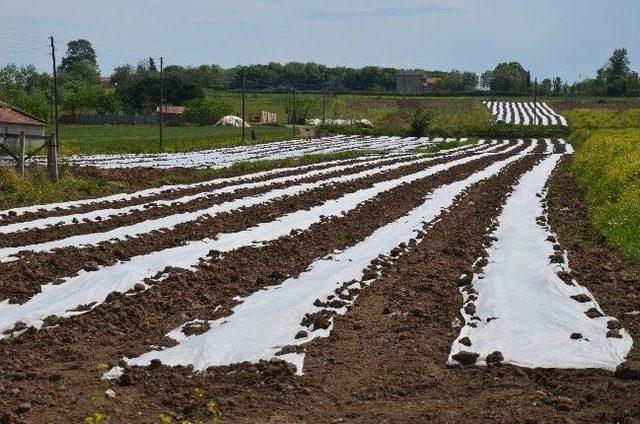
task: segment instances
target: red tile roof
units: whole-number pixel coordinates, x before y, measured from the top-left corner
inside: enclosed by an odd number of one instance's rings
[[[163,114],[168,115],[180,115],[184,113],[185,107],[181,106],[175,106],[165,105],[163,108]],[[156,113],[160,113],[160,107],[156,107]]]
[[[0,102],[0,123],[7,124],[20,125],[43,126],[47,125],[42,121],[37,118],[10,106],[3,102]]]

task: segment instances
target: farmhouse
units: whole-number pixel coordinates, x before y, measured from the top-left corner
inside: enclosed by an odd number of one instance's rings
[[[42,137],[45,133],[46,123],[39,119],[29,114],[0,101],[0,128],[1,132],[0,143],[9,148],[15,150],[18,142],[17,136],[20,132],[24,132],[26,137],[26,148],[38,147],[44,143]],[[41,137],[37,139],[30,139],[29,136]]]
[[[427,76],[423,71],[398,71],[396,75],[396,90],[398,93],[409,94],[419,94],[425,92],[432,91],[436,88],[440,78],[432,77]]]

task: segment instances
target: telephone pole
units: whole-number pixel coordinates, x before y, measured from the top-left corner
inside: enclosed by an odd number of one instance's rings
[[[242,71],[242,121],[241,125],[242,129],[242,140],[244,143],[245,139],[245,92],[246,88],[245,81],[245,69],[243,66]]]
[[[538,125],[538,120],[537,109],[538,111],[537,96],[538,84],[537,77],[535,78],[534,87],[534,124],[537,125]]]
[[[322,102],[322,123],[323,127],[325,125],[326,111],[326,83],[323,83]]]
[[[296,90],[294,85],[293,88],[293,134],[295,138],[296,132],[296,127],[297,113],[296,94]]]
[[[164,150],[163,149],[163,132],[164,110],[164,82],[163,61],[163,57],[160,57],[160,105],[159,128],[159,143],[160,151]]]
[[[50,177],[54,182],[58,182],[57,153],[59,142],[59,127],[58,92],[57,75],[54,40],[53,36],[50,36],[50,42],[52,59],[53,81],[53,92],[54,114],[54,136],[49,138],[47,149],[47,162]]]

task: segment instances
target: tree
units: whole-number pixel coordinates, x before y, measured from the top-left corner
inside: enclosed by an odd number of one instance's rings
[[[90,42],[85,39],[80,39],[76,40],[68,41],[66,54],[62,59],[59,69],[63,72],[69,71],[80,63],[85,63],[91,66],[97,70],[98,68],[95,50],[93,48]]]
[[[287,115],[289,123],[294,123],[294,110],[295,112],[295,124],[305,124],[310,111],[316,104],[316,99],[309,96],[298,95],[294,100],[292,96],[288,98],[285,104],[285,111]]]
[[[548,78],[544,78],[540,83],[538,87],[538,94],[539,94],[544,96],[549,95],[552,93],[553,85],[552,80]]]
[[[95,109],[98,114],[115,114],[121,110],[121,105],[120,100],[118,96],[115,92],[111,91],[108,92],[103,90],[97,97],[95,103]]]
[[[528,72],[524,69],[520,63],[516,62],[507,62],[498,64],[490,74],[486,76],[489,87],[491,91],[504,92],[524,92],[528,91],[530,83],[530,77]]]
[[[624,48],[614,50],[606,65],[598,70],[596,80],[599,86],[603,87],[607,93],[611,95],[620,96],[627,94],[629,90],[633,88],[635,84],[633,76],[629,66],[630,62],[628,58],[628,51]]]
[[[556,95],[561,95],[563,90],[563,86],[562,81],[560,77],[557,77],[553,79],[553,94]]]
[[[36,68],[32,65],[19,67],[13,63],[0,68],[0,98],[12,106],[17,107],[45,121],[49,119],[51,110],[50,91],[51,78],[46,74],[37,72]]]
[[[183,115],[183,119],[185,122],[194,123],[200,125],[209,125],[217,123],[223,116],[231,114],[233,110],[232,106],[227,101],[219,99],[196,98],[190,100],[185,103],[185,111]]]

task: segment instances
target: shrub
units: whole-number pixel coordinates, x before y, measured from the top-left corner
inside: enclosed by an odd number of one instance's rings
[[[183,115],[183,121],[200,125],[211,125],[216,123],[220,118],[233,112],[233,108],[227,101],[218,99],[197,98],[189,100],[185,104],[185,111]]]
[[[414,113],[413,117],[408,134],[409,136],[420,137],[424,136],[430,127],[432,122],[435,115],[433,111],[427,110],[419,110]]]

